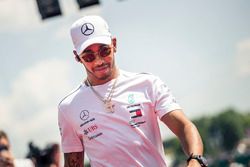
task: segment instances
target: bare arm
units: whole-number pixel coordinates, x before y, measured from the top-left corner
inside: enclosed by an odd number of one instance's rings
[[[191,155],[192,153],[195,154],[202,155],[203,153],[203,145],[202,140],[198,131],[195,125],[185,116],[181,110],[176,110],[172,111],[163,116],[161,120],[166,124],[169,128],[179,139],[181,143],[182,147],[184,151],[187,156]],[[197,162],[196,160],[191,160],[189,164],[200,166]]]
[[[64,167],[84,167],[84,152],[73,152],[71,153],[66,153],[64,154],[64,158],[65,164],[64,162]]]

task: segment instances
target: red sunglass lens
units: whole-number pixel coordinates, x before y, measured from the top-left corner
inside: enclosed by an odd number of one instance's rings
[[[90,53],[86,54],[83,58],[85,62],[91,62],[95,60],[95,55],[93,53]]]
[[[109,55],[110,55],[111,51],[111,48],[109,47],[103,47],[102,49],[101,47],[99,54],[101,57],[105,57]]]
[[[109,56],[111,52],[111,48],[108,46],[103,46],[105,47],[101,47],[99,51],[99,56],[101,57],[105,57]],[[83,58],[85,62],[93,62],[96,58],[96,53],[92,53],[91,52],[87,53],[84,53],[84,56],[81,58]]]

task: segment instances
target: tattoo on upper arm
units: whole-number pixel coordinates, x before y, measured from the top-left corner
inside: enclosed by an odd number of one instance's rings
[[[83,152],[75,152],[73,153],[66,153],[64,154],[65,162],[64,167],[83,167],[84,160],[83,157]]]

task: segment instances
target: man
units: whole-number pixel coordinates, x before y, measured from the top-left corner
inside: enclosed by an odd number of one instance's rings
[[[7,135],[4,131],[0,130],[0,167],[14,167],[14,159],[10,150],[10,145],[9,140]]]
[[[73,91],[60,102],[59,107],[59,124],[65,161],[65,167],[82,167],[84,159],[84,151],[89,156],[91,166],[96,167],[104,166],[115,167],[123,166],[126,167],[163,167],[167,166],[165,159],[164,152],[159,127],[157,120],[158,118],[166,124],[177,136],[180,140],[185,152],[189,158],[188,167],[200,167],[203,162],[203,146],[201,138],[195,126],[184,115],[180,107],[175,100],[167,86],[157,77],[153,75],[144,73],[132,73],[124,71],[118,68],[115,63],[115,54],[117,46],[116,38],[111,36],[108,25],[105,20],[98,16],[86,16],[74,22],[71,28],[71,35],[74,46],[74,51],[75,59],[85,67],[87,77],[79,87]]]
[[[9,139],[7,135],[4,131],[0,130],[0,167],[34,167],[34,165],[30,159],[17,159],[13,157],[10,147],[10,143]]]

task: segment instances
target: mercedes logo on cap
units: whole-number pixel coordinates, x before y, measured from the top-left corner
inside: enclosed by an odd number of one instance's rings
[[[81,29],[82,35],[83,33],[86,37],[87,36],[91,35],[94,31],[94,26],[90,23],[86,23],[82,25]]]
[[[88,119],[89,117],[89,112],[86,110],[82,110],[80,114],[80,118],[84,121]]]

